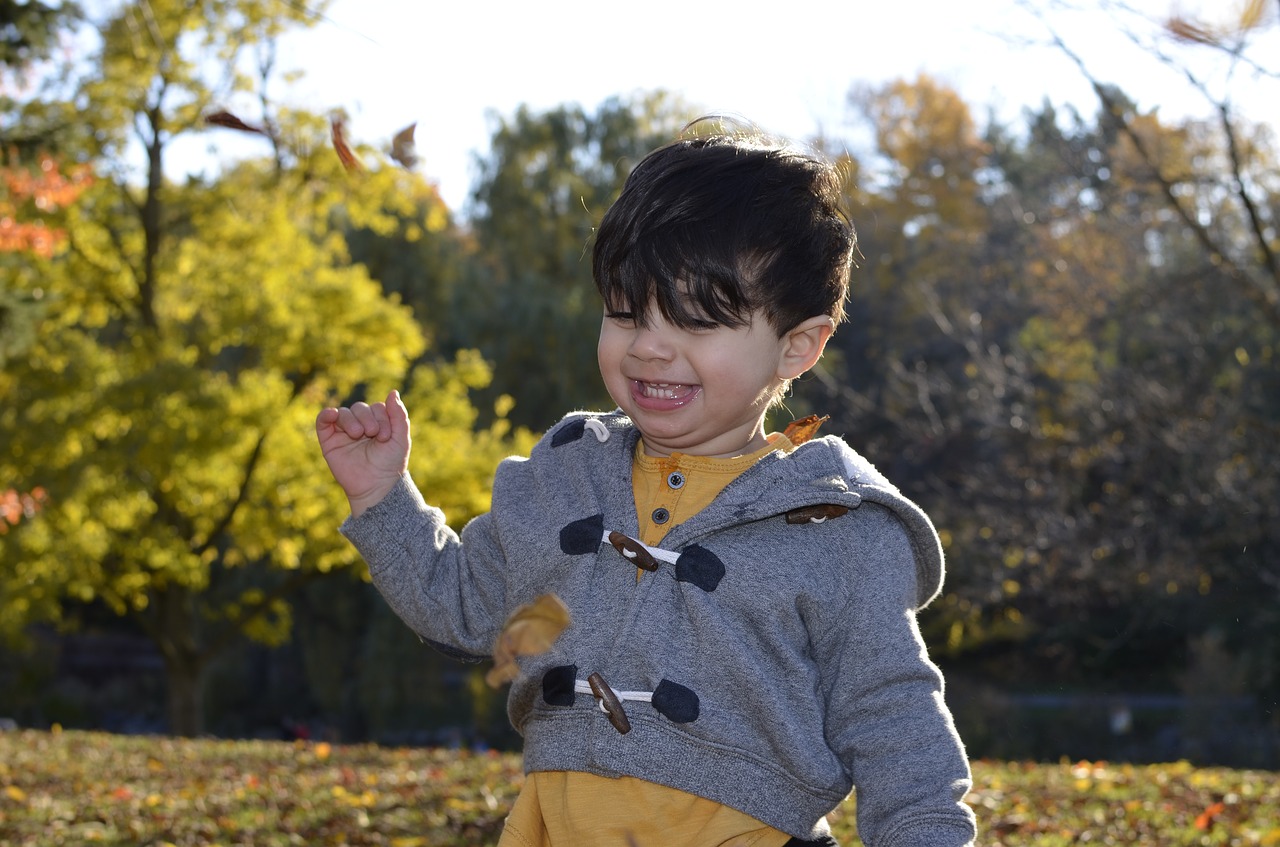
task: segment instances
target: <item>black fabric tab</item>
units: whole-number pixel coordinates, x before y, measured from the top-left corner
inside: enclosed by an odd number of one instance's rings
[[[544,675],[542,683],[544,701],[550,705],[561,706],[572,706],[575,699],[575,683],[577,676],[577,665],[567,665],[553,668],[547,671]]]
[[[791,838],[783,847],[839,847],[839,844],[832,835],[825,835],[813,840],[803,840],[797,837]]]
[[[722,562],[710,551],[698,545],[690,545],[681,552],[675,565],[675,577],[677,581],[690,583],[707,592],[713,592],[725,574],[725,568]]]
[[[684,686],[663,678],[654,691],[652,697],[652,705],[661,714],[676,723],[688,723],[697,720],[700,710],[700,702],[695,692]]]
[[[563,552],[568,555],[581,555],[595,552],[603,542],[603,513],[586,518],[583,518],[572,522],[563,527],[560,532],[560,545]]]
[[[551,440],[551,445],[553,448],[565,445],[581,439],[585,431],[585,419],[579,419],[570,422],[556,431]]]

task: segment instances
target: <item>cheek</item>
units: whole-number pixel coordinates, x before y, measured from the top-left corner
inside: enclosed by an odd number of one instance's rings
[[[607,357],[610,346],[610,335],[606,329],[602,328],[598,338],[597,349],[598,360],[603,364]]]
[[[777,378],[777,359],[768,348],[746,345],[742,345],[730,349],[718,351],[704,360],[704,366],[709,377],[713,377],[739,394],[756,397],[776,394],[781,381]]]
[[[597,346],[597,356],[598,366],[603,377],[607,380],[616,372],[619,363],[625,352],[625,342],[621,341],[617,332],[611,330],[607,327],[602,327]]]

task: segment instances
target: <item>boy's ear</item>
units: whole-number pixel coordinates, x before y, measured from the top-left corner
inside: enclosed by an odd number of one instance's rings
[[[809,370],[817,363],[835,329],[835,322],[829,315],[819,315],[803,321],[785,334],[782,354],[780,358],[777,376],[785,380],[795,379]]]

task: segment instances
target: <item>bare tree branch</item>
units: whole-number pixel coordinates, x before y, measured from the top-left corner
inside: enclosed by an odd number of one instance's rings
[[[1245,292],[1262,310],[1270,322],[1280,328],[1280,275],[1276,274],[1275,258],[1268,245],[1263,248],[1272,279],[1268,280],[1238,261],[1217,241],[1209,230],[1177,195],[1175,182],[1165,175],[1158,160],[1132,122],[1129,109],[1119,102],[1108,87],[1094,76],[1080,55],[1070,48],[1059,34],[1046,22],[1053,44],[1077,66],[1100,100],[1105,115],[1124,136],[1130,140],[1143,163],[1148,167],[1168,205],[1197,240],[1213,262],[1226,270],[1230,276],[1243,282]],[[1239,179],[1238,163],[1233,193],[1245,203],[1246,185]],[[1224,122],[1229,126],[1229,113],[1222,113]],[[1261,221],[1255,217],[1254,232],[1261,232],[1257,227]],[[1258,215],[1256,208],[1252,208],[1252,215]],[[1261,238],[1261,244],[1266,246],[1266,238]],[[1246,208],[1253,207],[1249,199]],[[1222,110],[1227,104],[1220,104]]]

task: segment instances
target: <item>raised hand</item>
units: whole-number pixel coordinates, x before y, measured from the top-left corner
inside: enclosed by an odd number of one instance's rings
[[[316,418],[316,430],[321,449],[332,474],[345,491],[354,516],[358,515],[381,500],[393,487],[407,468],[410,446],[409,418],[398,392],[393,390],[384,402],[371,403],[357,402],[348,407],[323,409]]]

